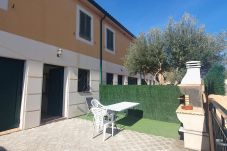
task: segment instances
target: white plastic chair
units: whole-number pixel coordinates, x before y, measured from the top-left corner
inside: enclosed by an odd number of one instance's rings
[[[112,117],[112,120],[105,120],[105,116],[108,116],[108,113],[106,109],[94,107],[92,109],[91,107],[91,112],[92,112],[94,116],[93,120],[94,130],[96,130],[96,132],[100,133],[103,129],[103,141],[105,141],[106,128],[107,129],[111,124],[112,128],[112,137],[114,133],[114,122]],[[93,133],[93,138],[94,136],[94,131]]]
[[[91,101],[92,107],[100,108],[105,106],[103,105],[96,99],[92,99]]]
[[[101,108],[105,108],[105,106],[104,105],[100,103],[101,102],[96,99],[92,99],[91,102],[92,107]],[[114,113],[115,112],[113,112],[109,110],[108,111],[108,112],[107,116],[108,120],[112,120],[111,119],[113,115],[115,119]]]

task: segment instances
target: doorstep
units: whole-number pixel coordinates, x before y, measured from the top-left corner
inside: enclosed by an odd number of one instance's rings
[[[4,131],[0,132],[0,136],[6,135],[9,134],[20,131],[22,130],[18,128],[13,128],[15,129],[11,129]]]

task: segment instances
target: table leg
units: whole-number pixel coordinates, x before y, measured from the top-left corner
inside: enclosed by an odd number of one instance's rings
[[[111,118],[113,119],[111,119],[113,123],[114,121],[114,126],[115,126],[117,130],[118,128],[117,127],[116,118],[117,120],[116,112],[111,113],[113,114]]]

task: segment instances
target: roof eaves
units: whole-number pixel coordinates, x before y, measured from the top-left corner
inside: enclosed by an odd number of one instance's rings
[[[133,34],[125,27],[118,21],[112,16],[104,9],[97,3],[93,0],[88,0],[88,2],[89,2],[99,10],[110,19],[121,28],[131,36],[134,38],[135,38],[137,37]]]

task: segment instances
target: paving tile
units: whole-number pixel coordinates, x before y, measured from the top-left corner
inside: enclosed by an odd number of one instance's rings
[[[108,138],[104,143],[102,140],[102,135],[92,138],[93,131],[93,127],[92,122],[88,121],[79,118],[75,118],[48,124],[35,128],[23,131],[13,133],[6,135],[0,136],[0,146],[10,151],[73,151],[77,150],[80,151],[126,151],[130,150],[135,151],[186,151],[183,147],[183,143],[179,141],[170,138],[166,138],[159,136],[149,135],[137,132],[126,130],[122,130],[113,137]],[[108,133],[106,137],[110,136]]]

